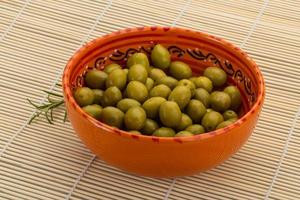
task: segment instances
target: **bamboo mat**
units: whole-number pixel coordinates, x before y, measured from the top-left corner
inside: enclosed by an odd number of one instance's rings
[[[149,199],[176,200],[191,199],[250,199],[279,200],[300,199],[300,42],[300,1],[258,0],[215,1],[199,0],[99,0],[95,1],[65,0],[0,0],[0,167],[0,199],[44,199],[55,200],[130,199],[134,200]],[[189,177],[174,179],[156,179],[134,176],[107,165],[85,148],[74,133],[69,122],[63,123],[63,109],[57,111],[55,125],[50,125],[43,117],[29,126],[28,121],[35,111],[27,102],[26,97],[37,103],[44,102],[46,97],[42,90],[61,91],[55,84],[60,81],[62,71],[67,61],[79,47],[94,38],[121,28],[144,25],[158,25],[187,27],[220,36],[231,41],[249,53],[259,65],[264,75],[266,83],[266,100],[258,124],[250,139],[240,151],[222,165],[205,173]]]

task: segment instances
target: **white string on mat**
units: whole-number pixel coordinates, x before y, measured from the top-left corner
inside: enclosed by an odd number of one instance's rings
[[[113,0],[109,0],[107,5],[100,14],[101,15],[98,15],[94,23],[87,34],[82,40],[80,43],[79,47],[76,49],[78,49],[87,41],[94,30],[96,26],[103,17],[107,10],[111,7],[112,1]],[[28,124],[31,118],[36,114],[37,110],[36,108],[30,116],[16,133],[12,136],[1,150],[0,153],[0,160],[9,146],[14,140],[24,129]],[[59,80],[63,72],[64,68],[61,68],[61,69],[54,80],[54,81],[49,90],[51,92],[53,92],[57,83]],[[47,94],[43,96],[41,101],[38,104],[40,105],[44,103],[47,99],[48,94],[47,96]]]
[[[172,27],[176,26],[177,22],[181,19],[184,14],[186,10],[190,5],[192,2],[192,0],[187,0],[185,4],[182,8],[180,12],[177,16],[176,18],[171,25],[171,27]]]
[[[244,40],[242,42],[240,46],[242,49],[247,42],[255,30],[260,21],[261,18],[264,13],[266,8],[267,8],[269,1],[270,0],[265,0],[264,3],[261,8],[250,29]],[[163,199],[164,200],[168,200],[171,192],[176,184],[177,178],[174,178],[169,187]],[[176,22],[173,22],[173,24],[176,24]],[[183,8],[186,9],[186,6]],[[183,13],[182,14],[183,16]]]
[[[272,179],[269,187],[265,195],[264,200],[268,200],[272,190],[276,182],[278,176],[281,170],[282,163],[288,152],[289,144],[294,131],[296,125],[298,120],[300,117],[300,106],[294,118],[290,129],[284,146],[283,151],[279,160],[276,170]]]
[[[2,42],[7,35],[11,30],[19,18],[23,13],[23,12],[28,5],[30,4],[31,0],[26,0],[25,2],[15,17],[11,23],[8,27],[4,32],[2,36],[0,38],[0,42]]]

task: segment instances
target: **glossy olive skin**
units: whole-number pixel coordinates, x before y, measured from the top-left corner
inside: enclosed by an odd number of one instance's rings
[[[205,130],[209,132],[210,131],[211,131],[215,130],[218,125],[219,124],[224,121],[223,117],[220,113],[215,111],[213,111],[206,113],[203,117],[201,123],[201,124],[205,129]]]
[[[206,111],[207,112],[215,111],[213,109],[209,108],[207,108]]]
[[[136,64],[140,64],[144,66],[148,72],[150,72],[149,61],[147,55],[143,53],[135,53],[131,56],[130,56],[127,62],[127,67],[130,68],[132,68],[130,67]]]
[[[195,88],[195,84],[191,81],[187,79],[183,79],[179,81],[177,85],[180,86],[185,86],[189,88],[191,92],[191,95],[194,96],[196,87]]]
[[[149,97],[159,97],[168,98],[171,92],[171,90],[168,86],[161,84],[159,85],[158,85],[152,88],[149,93]]]
[[[159,78],[156,82],[155,81],[156,85],[162,84],[168,86],[171,90],[175,88],[177,86],[178,82],[179,81],[174,78],[170,76],[165,76],[167,77],[164,77],[160,79]]]
[[[105,123],[111,126],[117,127],[118,128],[122,128],[123,124],[124,114],[122,111],[117,108],[109,106],[104,108],[103,107],[101,114],[100,120]]]
[[[230,108],[231,104],[231,100],[229,95],[227,93],[219,91],[215,91],[210,94],[210,103],[212,108],[217,111],[223,112],[229,108]]]
[[[231,100],[231,108],[235,110],[239,108],[241,104],[242,100],[241,102],[241,95],[239,89],[235,86],[227,86],[224,90],[224,92],[228,94],[230,96]]]
[[[161,104],[166,101],[166,99],[162,97],[154,97],[150,98],[144,102],[142,106],[143,108],[146,112],[148,118],[154,119],[158,117],[159,109]]]
[[[191,118],[186,114],[182,113],[181,121],[180,122],[176,128],[176,130],[181,131],[185,129],[193,123]]]
[[[167,69],[169,66],[171,62],[171,58],[170,54],[166,48],[160,44],[156,44],[151,53],[151,60],[154,66],[158,68],[165,69]]]
[[[96,69],[88,71],[86,75],[85,76],[85,82],[88,87],[92,89],[103,89],[105,86],[105,82],[108,76],[105,72],[98,70],[94,70]]]
[[[204,76],[208,77],[212,82],[213,84],[213,86],[220,87],[224,85],[226,83],[227,79],[227,75],[225,71],[218,67],[207,67],[204,72]]]
[[[194,134],[188,131],[182,131],[178,132],[175,136],[176,137],[183,137],[194,136]]]
[[[107,88],[112,86],[116,86],[117,87],[121,90],[123,90],[125,88],[127,81],[127,76],[125,72],[121,69],[116,69],[112,71],[108,76],[106,80],[106,86]]]
[[[145,135],[152,135],[156,129],[157,130],[159,127],[159,126],[156,121],[155,121],[151,119],[146,119],[144,126],[141,130],[142,134]]]
[[[225,127],[235,122],[236,120],[237,119],[233,118],[222,122],[219,124],[218,125],[216,128],[216,129],[220,129]]]
[[[141,106],[140,102],[136,101],[138,100],[127,98],[125,98],[121,100],[117,103],[117,108],[119,108],[122,112],[126,113],[129,108],[137,106]]]
[[[157,81],[162,78],[167,76],[163,70],[157,68],[153,68],[153,70],[152,68],[149,74],[149,77],[156,82]]]
[[[146,86],[148,91],[150,91],[154,86],[154,82],[151,78],[147,78],[146,81],[145,86]]]
[[[94,89],[92,90],[94,94],[94,99],[93,104],[101,104],[101,100],[104,94],[104,91],[100,89]]]
[[[159,109],[159,117],[162,124],[167,127],[175,128],[180,123],[182,114],[180,109],[177,103],[172,101],[167,101],[162,103]]]
[[[142,107],[133,107],[129,108],[124,117],[124,119],[125,127],[129,130],[139,130],[143,128],[145,124],[146,120],[146,113]]]
[[[202,102],[203,103],[205,107],[209,107],[210,103],[210,94],[203,88],[197,88],[195,91],[194,97],[193,98],[198,100]]]
[[[116,69],[121,69],[121,66],[115,63],[111,63],[113,64],[110,64],[106,66],[105,67],[103,71],[107,74],[109,74]]]
[[[206,90],[206,91],[210,93],[211,92],[213,88],[213,84],[211,80],[208,78],[204,76],[201,76],[197,77],[194,81],[196,88],[202,88]]]
[[[135,64],[131,66],[128,72],[128,76],[127,74],[128,81],[139,81],[145,84],[148,77],[148,73],[146,69],[143,65],[139,64]]]
[[[96,119],[100,119],[101,114],[102,110],[102,107],[101,106],[96,104],[91,104],[93,105],[88,105],[83,107],[82,109],[88,114]]]
[[[203,126],[199,124],[194,124],[189,126],[185,129],[185,130],[190,132],[195,135],[205,133],[205,130]]]
[[[162,137],[174,137],[175,135],[175,131],[171,128],[166,127],[162,127],[154,131],[153,136]]]
[[[206,108],[201,101],[194,99],[192,99],[187,106],[186,111],[186,112],[193,121],[195,123],[200,123],[200,122],[202,118],[206,113]]]
[[[80,87],[82,88],[77,88],[74,93],[74,97],[79,106],[83,107],[84,106],[91,105],[94,101],[94,93],[90,88],[86,87]]]
[[[186,63],[179,61],[175,61],[170,63],[169,71],[172,77],[176,78],[177,80],[186,79],[190,78],[192,75],[192,71],[190,67]]]
[[[226,110],[223,114],[223,115],[224,120],[232,119],[233,118],[237,119],[238,117],[237,113],[235,111],[231,110]]]
[[[104,91],[103,96],[101,100],[101,105],[105,107],[108,106],[115,106],[122,98],[122,94],[120,90],[115,86],[113,86],[108,88]]]
[[[168,100],[176,102],[179,106],[182,111],[185,107],[186,107],[189,102],[191,98],[191,92],[189,88],[185,86],[176,86],[170,94]]]
[[[127,97],[134,99],[142,103],[147,99],[148,95],[148,91],[145,85],[142,83],[138,81],[132,81],[130,82],[129,82],[126,88],[126,93]]]
[[[136,130],[130,130],[129,132],[133,134],[141,135],[141,132]]]

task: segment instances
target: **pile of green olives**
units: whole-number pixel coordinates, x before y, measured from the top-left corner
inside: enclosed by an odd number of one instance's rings
[[[156,44],[153,49],[150,58],[145,54],[139,52],[132,55],[127,59],[126,67],[115,63],[110,64],[105,67],[103,71],[96,69],[91,70],[87,72],[84,78],[84,86],[74,89],[74,97],[79,106],[88,114],[96,119],[114,127],[125,130],[133,134],[139,134],[162,137],[183,137],[196,135],[222,128],[235,122],[238,118],[239,109],[241,105],[241,95],[239,89],[235,86],[227,84],[227,75],[221,68],[212,66],[205,69],[202,75],[194,76],[189,65],[180,61],[172,61],[169,52],[162,44]]]

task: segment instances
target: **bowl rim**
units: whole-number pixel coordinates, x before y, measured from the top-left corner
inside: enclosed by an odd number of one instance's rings
[[[260,111],[264,100],[265,94],[265,85],[263,76],[259,68],[252,58],[249,57],[248,54],[235,45],[228,41],[224,39],[214,35],[203,32],[193,30],[186,28],[163,26],[146,26],[142,27],[127,28],[110,33],[97,38],[87,43],[76,51],[74,55],[68,61],[64,70],[62,81],[63,90],[65,101],[69,101],[70,105],[78,112],[87,120],[95,126],[105,130],[111,134],[116,134],[125,137],[144,141],[161,142],[165,143],[174,142],[182,143],[189,142],[195,142],[201,140],[208,139],[215,136],[228,133],[231,130],[244,124],[250,116]],[[249,111],[240,118],[235,122],[223,128],[197,135],[184,137],[162,137],[133,134],[124,130],[119,129],[108,125],[100,121],[93,118],[83,111],[80,106],[76,103],[71,91],[69,82],[71,71],[70,69],[79,58],[83,51],[93,48],[93,44],[94,45],[105,39],[106,40],[120,34],[132,32],[137,32],[143,30],[148,30],[154,31],[158,30],[168,32],[168,31],[181,32],[187,32],[191,33],[196,34],[205,39],[215,40],[216,41],[227,48],[239,57],[239,58],[247,61],[251,67],[256,73],[258,81],[258,92],[256,102],[252,106]]]

